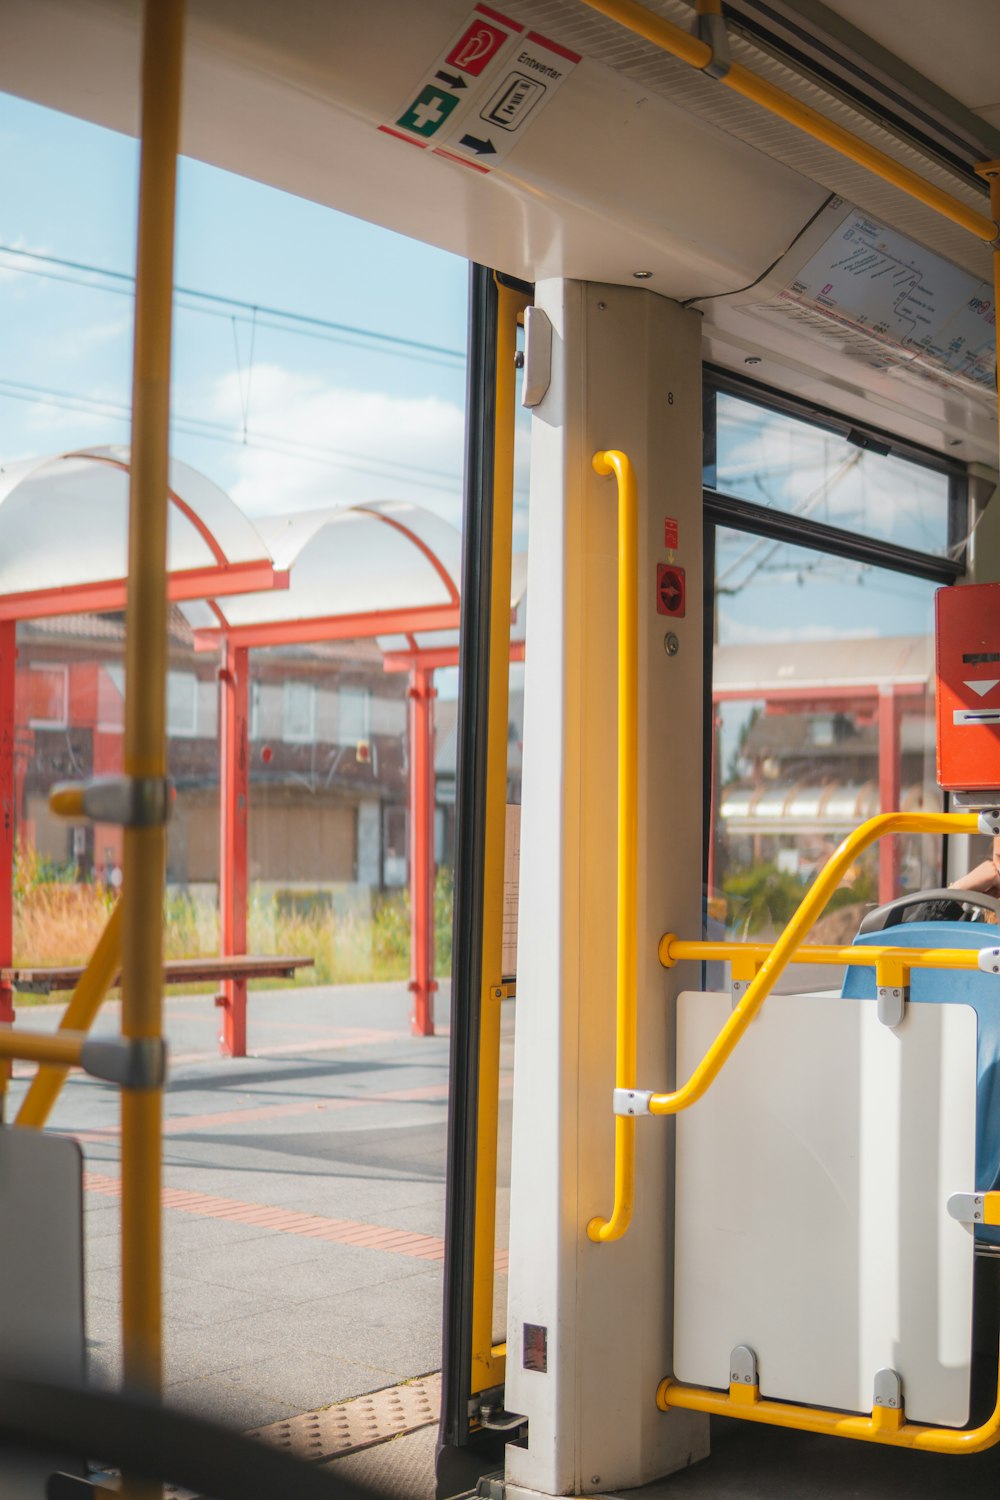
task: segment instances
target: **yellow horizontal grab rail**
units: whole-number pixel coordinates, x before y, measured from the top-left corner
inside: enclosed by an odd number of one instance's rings
[[[32,1062],[61,1071],[77,1066],[93,1077],[113,1083],[125,1091],[125,1097],[162,1089],[166,1065],[166,1047],[162,1038],[91,1037],[86,1033],[61,1029],[54,1033],[42,1033],[20,1030],[0,1030],[0,1057]]]
[[[657,1406],[662,1410],[685,1409],[803,1431],[944,1454],[973,1454],[994,1446],[1000,1439],[1000,1380],[995,1409],[986,1422],[976,1428],[957,1431],[907,1422],[900,1408],[875,1407],[869,1417],[761,1398],[758,1387],[731,1385],[728,1392],[681,1385],[668,1378],[661,1382],[656,1395]]]
[[[898,975],[911,969],[962,970],[977,970],[979,966],[979,949],[918,948],[865,944],[861,945],[804,945],[796,949],[788,959],[788,963],[838,966],[850,965],[894,970],[891,982],[900,983]],[[772,944],[731,941],[682,940],[673,934],[665,934],[660,941],[658,951],[661,964],[668,968],[684,960],[731,962],[735,979],[751,978],[772,951]]]
[[[883,836],[906,833],[940,835],[980,831],[977,814],[891,813],[870,818],[843,841],[816,879],[712,1044],[685,1084],[671,1093],[653,1093],[648,1102],[649,1114],[674,1115],[698,1101],[709,1088],[780,976],[858,855]]]
[[[592,460],[595,473],[604,476],[614,473],[617,481],[618,507],[618,674],[617,726],[618,759],[617,816],[617,947],[616,1010],[616,1088],[635,1088],[636,1056],[636,912],[638,824],[637,770],[638,732],[637,492],[634,469],[628,457],[617,449],[596,453]],[[587,1226],[589,1239],[602,1242],[620,1238],[626,1232],[632,1216],[635,1180],[635,1118],[615,1117],[615,1199],[610,1219],[593,1218]]]
[[[998,238],[998,223],[941,189],[869,143],[740,64],[732,63],[719,77],[719,82],[916,199],[990,245]],[[706,69],[713,61],[713,46],[631,0],[584,0],[588,6],[696,69]]]
[[[82,1065],[81,1057],[83,1045],[88,1039],[84,1033],[61,1031],[54,1033],[39,1033],[22,1030],[0,1030],[0,1057],[43,1064],[50,1064],[65,1068]]]

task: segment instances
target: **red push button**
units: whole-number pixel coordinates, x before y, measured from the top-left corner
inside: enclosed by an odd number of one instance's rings
[[[657,612],[662,615],[678,618],[686,616],[686,590],[684,569],[673,565],[659,563],[657,567],[656,586],[656,596]]]

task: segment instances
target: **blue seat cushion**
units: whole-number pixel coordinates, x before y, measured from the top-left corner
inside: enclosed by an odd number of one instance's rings
[[[976,1011],[978,1026],[976,1126],[976,1192],[1000,1189],[1000,977],[977,970],[913,969],[910,978],[910,1002],[960,1003],[969,1005]],[[1000,944],[1000,928],[992,924],[948,921],[901,923],[883,931],[857,936],[855,946],[880,946],[979,949]],[[845,998],[876,998],[875,968],[851,966],[846,971],[842,993]],[[1000,1245],[1000,1227],[982,1226],[976,1229],[976,1240]]]

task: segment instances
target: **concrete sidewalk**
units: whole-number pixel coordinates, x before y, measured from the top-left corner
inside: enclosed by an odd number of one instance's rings
[[[448,1037],[410,1038],[407,987],[395,984],[255,992],[249,1000],[249,1057],[238,1061],[218,1057],[217,1014],[210,995],[168,998],[165,1013],[171,1060],[165,1101],[164,1182],[166,1396],[171,1403],[247,1430],[440,1368]],[[91,1379],[115,1382],[119,1374],[119,1108],[116,1088],[72,1074],[47,1127],[77,1135],[86,1158],[87,1324]],[[501,1160],[508,1135],[513,1009],[506,1005]],[[22,1009],[19,1021],[42,1029],[56,1026],[62,1006]],[[506,1292],[505,1257],[499,1252],[496,1331],[502,1331]],[[9,1102],[14,1111],[33,1070],[18,1067]],[[506,1233],[507,1176],[504,1169],[498,1204],[499,1236]],[[117,1030],[118,1004],[108,1003],[97,1030]],[[447,1032],[448,988],[436,996],[440,1032]]]

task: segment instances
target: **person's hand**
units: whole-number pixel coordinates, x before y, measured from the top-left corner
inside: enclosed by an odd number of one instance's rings
[[[951,883],[950,889],[974,891],[1000,897],[1000,874],[993,859],[988,859],[975,867],[965,875]]]

